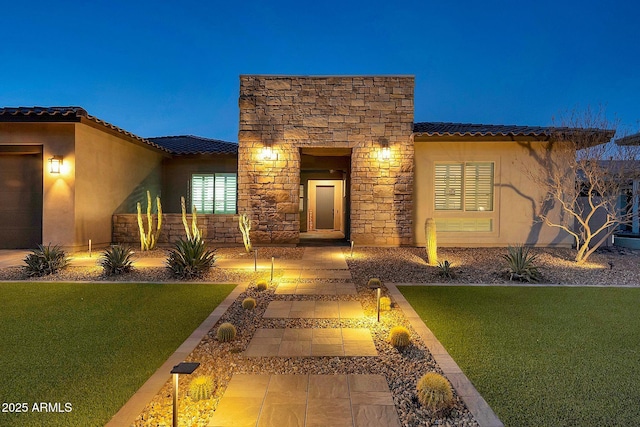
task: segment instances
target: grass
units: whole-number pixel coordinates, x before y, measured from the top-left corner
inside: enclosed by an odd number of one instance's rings
[[[637,425],[640,415],[640,330],[640,288],[482,287],[399,287],[402,293],[449,352],[506,426],[579,426],[596,425],[619,426]]]
[[[103,426],[116,412],[232,290],[234,285],[178,284],[89,284],[41,283],[0,283],[0,343],[0,394],[3,404],[0,414],[0,426]],[[24,403],[28,406],[28,413],[9,413],[8,403]],[[54,412],[35,412],[32,406],[50,402]]]

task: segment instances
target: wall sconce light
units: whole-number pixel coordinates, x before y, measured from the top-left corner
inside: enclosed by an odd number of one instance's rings
[[[386,161],[390,160],[391,155],[390,152],[389,143],[388,139],[384,138],[381,138],[380,141],[381,150],[380,151],[380,160]]]
[[[272,149],[274,148],[270,145],[265,145],[262,149],[261,156],[262,160],[277,160],[277,153]]]
[[[52,174],[57,174],[61,173],[63,161],[63,156],[59,156],[57,155],[52,157],[48,159],[49,167],[49,172]]]

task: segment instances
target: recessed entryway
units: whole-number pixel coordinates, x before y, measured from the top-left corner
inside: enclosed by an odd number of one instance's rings
[[[42,242],[43,179],[42,146],[0,146],[0,237],[0,249],[23,249],[34,248]]]

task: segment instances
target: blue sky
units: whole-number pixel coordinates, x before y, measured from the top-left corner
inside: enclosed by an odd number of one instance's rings
[[[350,75],[355,74],[406,74],[415,76],[415,120],[534,125],[549,125],[561,112],[603,105],[611,119],[618,118],[623,127],[637,132],[640,118],[640,47],[637,26],[640,4],[629,0],[591,1],[442,1],[242,1],[62,1],[11,2],[2,5],[0,20],[3,36],[0,52],[0,106],[82,106],[91,114],[143,137],[191,134],[237,142],[238,114],[237,101],[240,74]]]

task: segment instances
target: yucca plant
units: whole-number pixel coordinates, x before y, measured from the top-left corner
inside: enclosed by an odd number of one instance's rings
[[[23,267],[28,276],[41,276],[53,274],[64,268],[68,265],[70,260],[66,255],[65,251],[58,246],[51,247],[51,244],[44,246],[39,244],[37,249],[32,250],[32,253],[27,255],[24,260],[25,264]]]
[[[408,346],[410,343],[410,333],[408,329],[402,326],[396,326],[391,329],[389,336],[389,341],[394,347],[401,348]]]
[[[541,279],[541,275],[535,263],[538,255],[530,253],[530,248],[523,245],[518,245],[516,246],[508,246],[508,254],[503,254],[502,256],[507,262],[509,270],[510,280],[517,280],[531,282],[539,282]]]
[[[117,275],[129,272],[132,268],[133,258],[134,253],[128,246],[120,245],[115,245],[104,250],[99,260],[99,264],[102,266],[105,275]]]
[[[421,377],[417,384],[417,397],[421,404],[432,411],[437,412],[452,406],[453,402],[453,395],[451,386],[447,379],[441,375],[434,372],[430,372]]]
[[[200,277],[207,273],[213,265],[215,261],[215,255],[213,251],[208,250],[205,242],[200,237],[183,240],[179,239],[175,244],[175,248],[170,251],[167,261],[167,268],[172,272],[174,276],[180,279],[191,279]]]
[[[447,260],[443,260],[445,261],[438,261],[437,265],[438,269],[438,274],[442,277],[447,279],[451,279],[455,277],[455,274],[452,268],[452,264]]]

